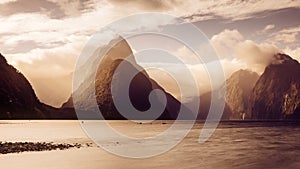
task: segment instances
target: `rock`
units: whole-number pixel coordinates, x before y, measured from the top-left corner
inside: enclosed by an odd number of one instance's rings
[[[249,119],[252,115],[246,112],[248,112],[249,102],[249,98],[254,86],[260,76],[257,73],[246,70],[240,70],[238,71],[233,73],[226,81],[226,102],[231,111],[230,119]]]
[[[77,143],[73,144],[58,144],[42,142],[32,143],[34,142],[13,142],[15,143],[9,142],[0,142],[0,154],[17,153],[33,151],[48,151],[55,150],[60,149],[58,150],[63,150],[76,147],[77,148],[81,148],[82,146],[82,145]]]
[[[300,75],[300,64],[289,56],[284,54],[278,54],[274,56],[274,61],[270,65],[266,67],[263,73],[255,85],[253,91],[251,95],[249,111],[252,115],[252,119],[300,119]]]

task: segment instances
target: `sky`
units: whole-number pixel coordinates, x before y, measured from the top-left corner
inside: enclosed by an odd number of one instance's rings
[[[183,19],[196,25],[207,37],[217,52],[224,69],[227,78],[235,71],[243,68],[262,73],[266,65],[270,63],[273,53],[283,52],[300,61],[300,0],[285,0],[279,1],[267,0],[263,1],[249,0],[224,0],[220,1],[206,0],[188,0],[184,1],[176,0],[168,0],[164,1],[154,0],[141,1],[137,0],[29,0],[1,0],[0,5],[0,51],[12,65],[18,69],[28,78],[40,100],[48,104],[58,107],[70,96],[72,89],[72,76],[78,56],[89,39],[94,33],[111,22],[129,15],[145,12],[163,12]],[[170,83],[170,78],[163,74],[156,71],[150,71],[150,75],[169,91],[176,95],[175,89],[166,84]],[[204,91],[207,86],[207,77],[202,65],[191,65],[190,69],[198,76]],[[184,57],[188,57],[193,54],[183,46],[174,50],[174,54]],[[150,24],[151,20],[144,23]]]

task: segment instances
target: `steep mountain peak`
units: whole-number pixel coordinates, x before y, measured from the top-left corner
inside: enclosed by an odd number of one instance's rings
[[[296,118],[300,118],[300,99],[299,95],[300,91],[300,80],[299,76],[300,72],[300,64],[289,56],[285,54],[278,54],[273,57],[277,58],[277,62],[275,64],[273,63],[266,67],[266,68],[254,87],[251,99],[251,107],[250,111],[252,114],[252,118],[259,119],[277,119]]]
[[[298,64],[299,64],[299,62],[288,55],[287,55],[283,53],[278,53],[274,55],[274,59],[271,63],[271,65],[281,64],[285,63]]]
[[[4,56],[0,53],[0,63],[2,64],[6,64],[7,62],[7,61]]]
[[[98,111],[99,109],[105,119],[125,119],[121,113],[117,108],[113,99],[120,99],[119,103],[126,104],[122,96],[129,95],[130,102],[135,109],[142,112],[148,110],[151,106],[149,99],[149,95],[154,89],[158,89],[165,93],[167,101],[165,108],[158,118],[161,119],[176,119],[181,108],[186,111],[185,112],[184,118],[188,118],[193,117],[192,112],[171,95],[168,93],[151,78],[144,69],[137,64],[134,58],[127,58],[133,55],[132,49],[124,38],[116,36],[118,37],[110,41],[107,45],[103,46],[94,52],[89,59],[82,67],[88,69],[81,69],[86,71],[79,72],[78,75],[87,83],[81,83],[72,95],[73,99],[69,99],[67,103],[63,104],[63,108],[69,108],[73,105],[79,110],[84,112],[84,116],[87,118],[98,119]],[[150,114],[144,114],[144,115],[132,112],[130,115],[129,119],[151,119]],[[131,81],[129,87],[123,82],[124,77],[130,77],[131,74],[136,74]],[[157,94],[156,104],[161,106],[163,102]],[[91,70],[96,70],[96,73],[94,77]],[[95,98],[98,104],[96,105],[92,103]],[[122,64],[122,70],[116,69]],[[114,89],[115,93],[114,98],[111,89]],[[103,56],[101,61],[99,56]],[[123,93],[127,91],[129,93]]]

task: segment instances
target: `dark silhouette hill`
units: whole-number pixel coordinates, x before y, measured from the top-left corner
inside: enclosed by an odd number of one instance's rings
[[[33,89],[28,81],[25,76],[12,66],[8,64],[5,58],[0,53],[0,78],[1,76],[0,83],[0,115],[1,119],[18,118],[18,119],[29,118],[45,118],[45,114],[42,111],[43,107],[36,96]]]
[[[0,54],[0,115],[0,119],[72,119],[77,118],[73,112],[67,111],[67,109],[60,109],[54,108],[50,106],[40,102],[35,93],[31,85],[24,75],[12,66],[8,64],[6,60],[2,54]]]

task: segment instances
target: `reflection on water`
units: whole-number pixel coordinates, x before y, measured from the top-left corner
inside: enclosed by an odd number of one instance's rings
[[[246,123],[238,122],[225,122],[220,124],[218,128],[209,140],[202,144],[198,143],[198,139],[203,123],[199,122],[194,127],[185,139],[177,146],[171,150],[161,155],[146,159],[131,159],[119,157],[104,151],[95,145],[94,147],[54,152],[31,153],[0,155],[0,162],[4,167],[17,168],[20,162],[26,168],[84,168],[149,168],[179,169],[186,168],[240,168],[244,169],[261,168],[293,168],[298,169],[300,165],[300,123],[293,122],[250,122]],[[73,121],[48,121],[14,122],[0,122],[0,141],[42,141],[65,142],[90,142],[80,128],[79,122]],[[139,124],[120,121],[114,121],[110,124],[121,132],[138,136],[146,136],[160,132],[165,130],[170,125],[162,121],[158,121],[151,124]],[[120,146],[127,143],[120,143],[115,146]],[[169,140],[159,140],[166,143]]]

